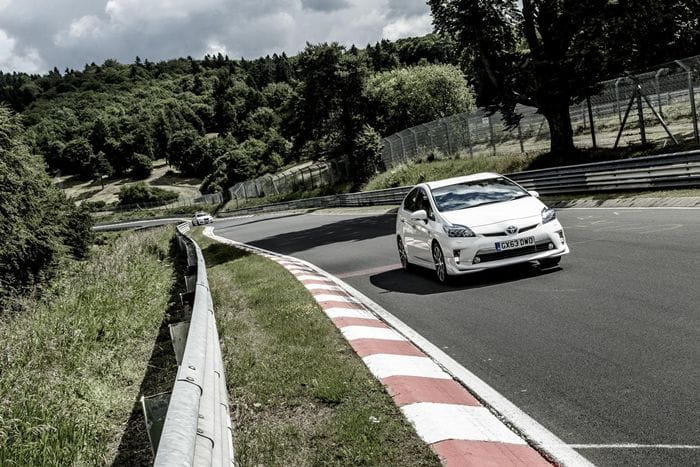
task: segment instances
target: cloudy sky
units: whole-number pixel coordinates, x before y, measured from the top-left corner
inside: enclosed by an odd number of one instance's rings
[[[207,53],[221,52],[232,57],[252,58],[283,51],[293,54],[302,49],[306,42],[316,43],[327,41],[363,45],[385,38],[392,39],[428,33],[432,29],[429,11],[424,0],[0,0],[0,71],[44,72],[56,66],[62,71],[67,67],[79,69],[87,62],[101,63],[108,57],[131,63],[135,56],[156,60],[190,55],[199,59]]]

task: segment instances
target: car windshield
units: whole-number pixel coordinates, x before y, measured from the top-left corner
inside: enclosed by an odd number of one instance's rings
[[[517,185],[503,177],[497,178],[459,183],[431,190],[437,209],[442,212],[446,212],[466,209],[488,204],[504,202],[530,195]]]
[[[196,217],[201,217],[209,215],[206,213],[200,212],[195,214]]]

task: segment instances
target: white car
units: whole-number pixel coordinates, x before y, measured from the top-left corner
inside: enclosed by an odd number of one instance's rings
[[[516,183],[501,175],[493,173],[482,173],[474,175],[421,184],[414,187],[405,198],[397,214],[396,231],[399,256],[404,270],[415,264],[435,270],[438,282],[446,282],[449,277],[518,263],[538,261],[542,268],[555,267],[569,250],[563,229],[556,217],[556,213],[541,202],[536,192],[529,192]]]
[[[202,225],[206,224],[213,223],[213,217],[209,214],[205,212],[196,212],[192,219],[192,224],[193,226]]]

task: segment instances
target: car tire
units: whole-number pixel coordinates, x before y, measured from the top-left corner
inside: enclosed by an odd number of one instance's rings
[[[559,265],[559,264],[561,260],[561,256],[553,258],[547,258],[539,261],[540,268],[545,269],[553,268]]]
[[[401,263],[402,269],[409,272],[412,268],[412,264],[408,261],[408,257],[401,237],[397,237],[397,245],[399,257]]]
[[[435,271],[435,277],[439,283],[444,284],[449,282],[449,274],[447,271],[446,264],[442,250],[440,246],[437,242],[433,242],[432,249],[432,254],[434,263]]]

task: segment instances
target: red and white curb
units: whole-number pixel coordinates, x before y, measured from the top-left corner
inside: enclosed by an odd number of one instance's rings
[[[551,457],[551,462],[475,397],[434,359],[428,356],[416,343],[415,332],[403,324],[411,332],[402,332],[379,317],[377,311],[379,306],[340,280],[311,264],[293,257],[281,255],[215,235],[211,227],[205,229],[204,235],[217,241],[267,258],[283,266],[305,286],[368,367],[370,371],[385,387],[405,416],[415,428],[417,433],[433,449],[445,466],[505,466],[592,465],[552,434],[546,441],[528,440]]]

